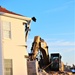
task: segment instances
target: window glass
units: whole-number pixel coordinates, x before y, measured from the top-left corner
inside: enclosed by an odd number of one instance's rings
[[[3,38],[11,38],[11,23],[9,22],[3,21]]]
[[[12,59],[4,59],[4,75],[12,75]]]

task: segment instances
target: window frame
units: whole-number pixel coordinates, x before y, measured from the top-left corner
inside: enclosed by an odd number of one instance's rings
[[[2,21],[2,25],[3,35],[3,39],[11,39],[11,22],[7,21]],[[7,29],[5,29],[4,24],[7,25],[6,27]],[[7,24],[5,24],[5,23],[6,23]],[[8,28],[8,27],[9,27],[10,28]],[[7,33],[4,33],[5,32]]]
[[[9,75],[13,75],[13,66],[12,65],[13,65],[12,63],[14,63],[12,62],[12,59],[4,59],[4,75],[8,75],[6,73],[8,73]],[[8,64],[9,64],[9,65]],[[8,65],[8,66],[7,66]],[[9,73],[10,73],[10,74]]]

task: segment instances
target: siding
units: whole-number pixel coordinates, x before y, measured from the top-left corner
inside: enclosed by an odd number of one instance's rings
[[[13,75],[27,75],[27,61],[25,57],[24,59],[24,55],[28,55],[27,50],[24,46],[21,46],[26,44],[25,41],[24,29],[24,25],[23,24],[24,20],[17,19],[3,16],[1,16],[1,20],[3,21],[7,21],[11,22],[11,39],[4,39],[2,40],[3,50],[4,59],[12,59],[13,64],[12,62],[13,66]]]

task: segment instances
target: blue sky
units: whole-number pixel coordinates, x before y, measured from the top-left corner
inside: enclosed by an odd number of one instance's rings
[[[30,48],[34,38],[34,36],[38,35],[44,39],[47,43],[49,47],[49,53],[53,53],[58,52],[62,55],[62,60],[65,64],[68,63],[68,65],[71,65],[75,63],[75,29],[74,24],[75,26],[75,19],[74,21],[75,16],[74,9],[75,8],[74,4],[75,4],[74,0],[0,0],[0,5],[9,10],[23,15],[28,17],[32,17],[35,16],[37,20],[36,22],[32,22],[31,25],[31,31],[29,33],[28,42],[27,40],[28,48],[28,52],[30,52]]]

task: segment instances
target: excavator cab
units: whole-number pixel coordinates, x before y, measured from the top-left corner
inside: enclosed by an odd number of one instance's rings
[[[52,53],[51,56],[50,61],[52,64],[50,66],[51,71],[59,71],[61,66],[61,55],[58,53]]]

